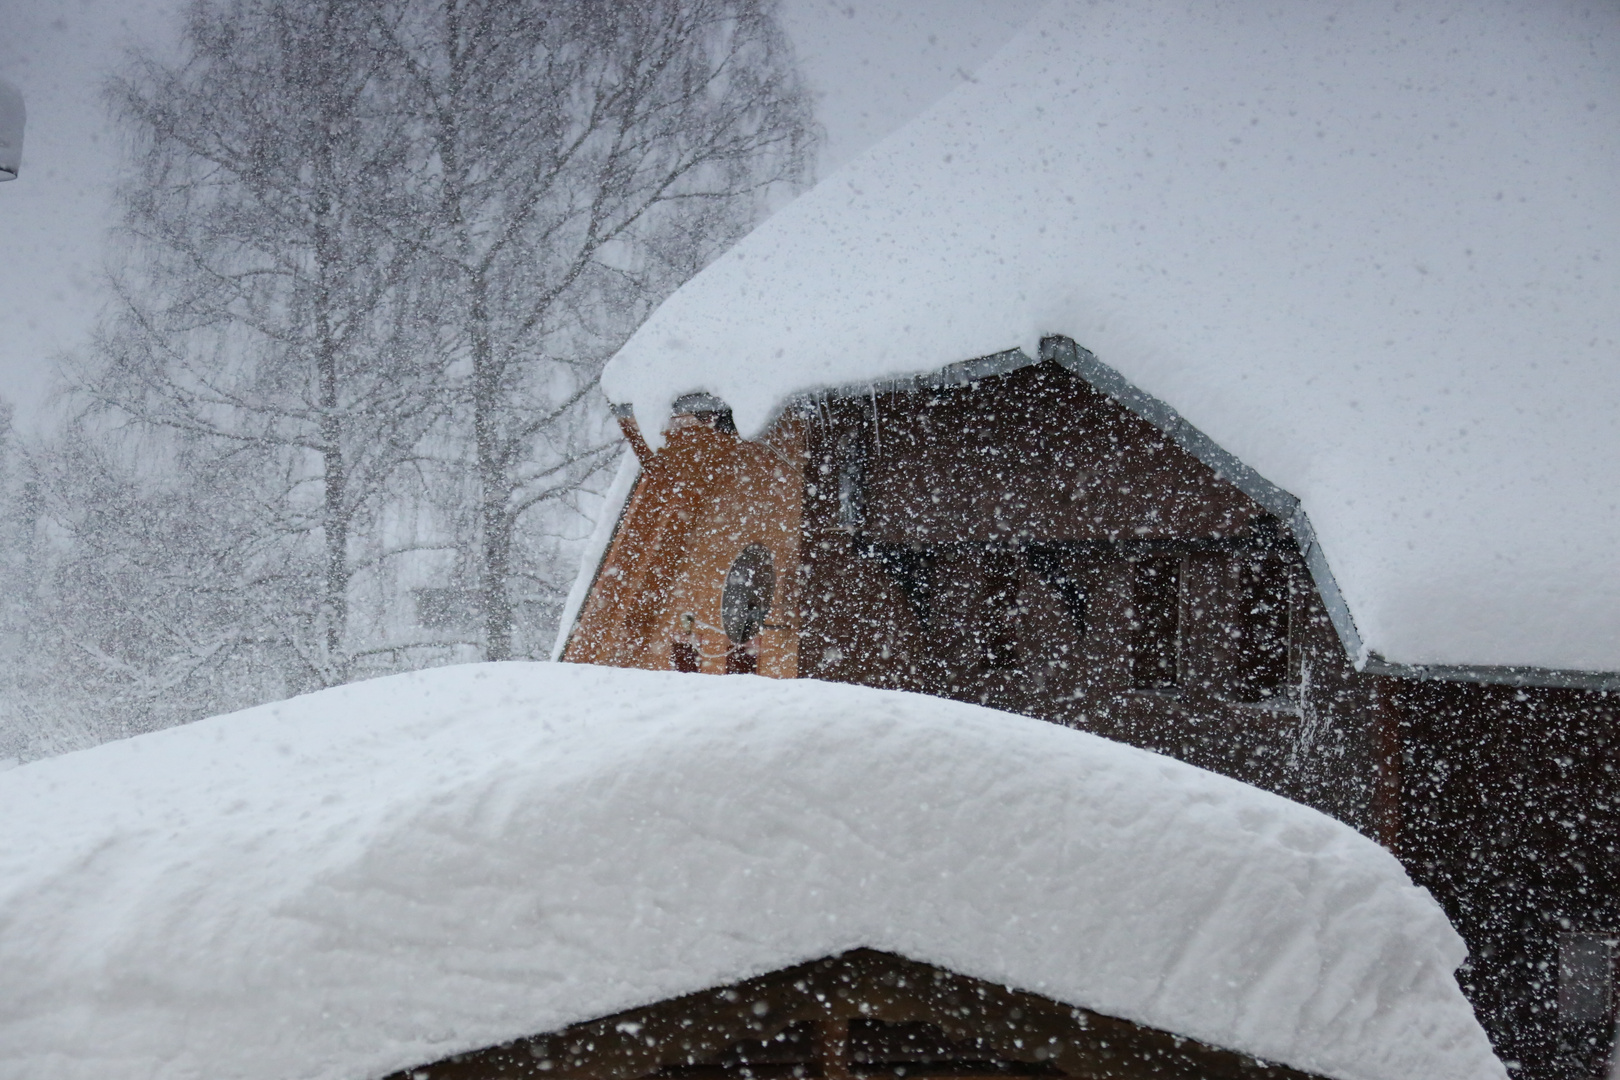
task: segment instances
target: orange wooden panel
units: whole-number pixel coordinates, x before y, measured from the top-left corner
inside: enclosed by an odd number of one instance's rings
[[[804,436],[802,421],[785,417],[760,441],[747,441],[700,416],[676,416],[666,434],[666,444],[646,464],[564,651],[566,661],[661,670],[674,668],[672,644],[695,644],[704,673],[725,673],[728,642],[721,627],[720,602],[726,574],[741,549],[758,543],[770,550],[777,581],[772,607],[757,641],[759,675],[792,679],[798,672],[800,525],[803,494]]]

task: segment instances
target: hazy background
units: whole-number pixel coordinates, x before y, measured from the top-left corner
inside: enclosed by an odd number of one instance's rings
[[[0,74],[22,88],[29,112],[20,179],[0,186],[0,396],[14,404],[23,430],[33,429],[42,416],[49,384],[49,356],[84,343],[101,304],[102,237],[112,223],[110,194],[117,175],[119,147],[99,98],[100,81],[131,42],[162,46],[175,36],[176,0],[0,0]],[[825,175],[923,110],[968,76],[1038,10],[1042,0],[783,0],[783,19],[813,89],[826,138],[816,175]]]

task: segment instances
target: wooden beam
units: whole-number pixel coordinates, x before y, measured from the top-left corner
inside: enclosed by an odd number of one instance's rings
[[[644,468],[652,462],[654,453],[640,432],[638,424],[633,415],[616,413],[615,417],[621,430],[636,456]]]

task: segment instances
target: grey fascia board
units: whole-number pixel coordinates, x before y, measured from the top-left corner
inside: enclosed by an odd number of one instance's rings
[[[1092,353],[1066,337],[1048,336],[1041,341],[1041,359],[1056,363],[1160,430],[1173,442],[1243,492],[1287,527],[1300,548],[1346,654],[1358,665],[1365,660],[1363,641],[1310,523],[1297,498],[1271,482],[1222,447],[1161,400],[1144,392]],[[951,365],[935,372],[859,385],[836,387],[795,398],[794,405],[811,406],[817,401],[845,399],[875,393],[956,387],[1018,370],[1037,362],[1021,349],[1014,349]]]
[[[1602,691],[1620,690],[1620,673],[1499,665],[1417,665],[1392,662],[1367,649],[1312,524],[1297,498],[1268,480],[1205,435],[1165,402],[1146,394],[1088,350],[1065,338],[1053,337],[1042,341],[1043,354],[1163,431],[1173,441],[1285,523],[1303,557],[1345,653],[1355,667],[1364,673],[1402,678]]]
[[[1366,647],[1312,525],[1298,498],[1270,481],[1207,436],[1166,403],[1141,390],[1090,351],[1064,336],[1048,336],[1041,340],[1040,359],[1054,362],[1162,431],[1171,440],[1283,522],[1297,544],[1348,659],[1359,672],[1399,678],[1599,691],[1620,691],[1620,673],[1503,665],[1419,665],[1390,662]],[[987,356],[955,363],[933,372],[832,387],[791,397],[785,411],[811,413],[819,403],[891,392],[907,392],[963,386],[1038,363],[1019,347]]]
[[[1347,601],[1339,587],[1323,548],[1303,507],[1296,509],[1287,526],[1298,547],[1335,631],[1348,658],[1359,670],[1363,670],[1370,655],[1356,626]]]
[[[1050,337],[1043,340],[1042,349],[1046,357],[1083,379],[1093,387],[1160,429],[1176,444],[1236,486],[1280,521],[1286,523],[1294,518],[1299,502],[1297,498],[1269,481],[1191,424],[1168,404],[1142,391],[1088,350],[1065,338]]]
[[[1471,682],[1513,686],[1577,690],[1593,692],[1620,691],[1620,673],[1537,667],[1533,666],[1484,665],[1412,664],[1390,662],[1376,653],[1370,653],[1361,668],[1365,673],[1428,681]]]

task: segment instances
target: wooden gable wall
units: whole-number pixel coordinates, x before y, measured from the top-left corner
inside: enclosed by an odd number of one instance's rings
[[[722,628],[721,595],[729,567],[744,548],[757,543],[770,551],[775,572],[774,600],[756,644],[758,674],[789,679],[798,675],[800,524],[803,478],[803,423],[788,417],[759,442],[739,439],[724,412],[680,416],[667,434],[665,447],[647,461],[562,655],[565,661],[669,671],[675,644],[692,647],[704,672],[725,673],[729,643]]]
[[[1459,978],[1504,1059],[1520,1062],[1519,1077],[1549,1079],[1598,1075],[1612,1045],[1617,997],[1612,987],[1603,1018],[1573,1022],[1559,1013],[1570,937],[1620,938],[1620,727],[1613,699],[1605,691],[1402,678],[1355,671],[1298,547],[1275,518],[1152,425],[1054,364],[1041,364],[959,387],[826,402],[809,427],[800,672],[808,676],[932,693],[1050,719],[1198,764],[1319,808],[1383,842],[1443,904],[1474,954]],[[835,482],[851,447],[860,447],[864,489],[858,526],[842,516]],[[1175,618],[1148,618],[1142,572],[1156,566],[1177,574]],[[1175,660],[1175,678],[1155,687],[1132,670],[1154,645]],[[1284,611],[1257,619],[1257,609],[1281,599]],[[1274,660],[1257,671],[1255,648],[1269,649]],[[1287,641],[1279,678],[1275,638]],[[1256,675],[1276,693],[1255,694]]]

